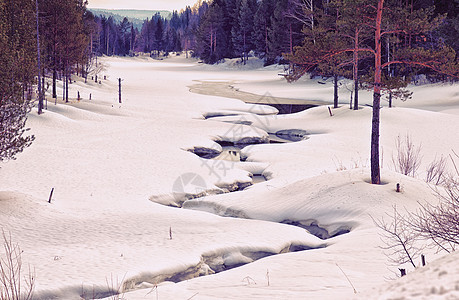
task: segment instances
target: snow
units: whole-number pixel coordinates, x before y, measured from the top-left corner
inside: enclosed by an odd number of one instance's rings
[[[398,280],[390,282],[366,292],[365,294],[359,295],[358,299],[367,299],[375,294],[380,295],[379,299],[459,299],[459,264],[457,263],[459,258],[459,253],[458,251],[434,261],[406,276]]]
[[[198,82],[229,82],[242,92],[332,103],[332,82],[303,79],[290,85],[277,75],[282,68],[265,67],[253,58],[243,67],[235,59],[211,67],[191,59],[173,57],[160,61],[143,58],[106,58],[99,58],[106,68],[99,76],[101,84],[76,78],[70,87],[70,104],[48,102],[48,108],[41,117],[32,111],[27,124],[37,139],[16,160],[2,163],[0,171],[0,225],[23,250],[23,261],[35,269],[37,299],[67,299],[107,297],[110,291],[123,285],[126,299],[304,299],[391,299],[453,299],[458,296],[457,253],[444,256],[427,251],[428,266],[409,270],[407,277],[386,282],[399,267],[390,265],[382,250],[379,234],[373,220],[392,212],[394,205],[401,211],[414,211],[421,202],[437,203],[437,199],[430,186],[423,181],[426,167],[435,157],[459,149],[459,94],[457,85],[445,84],[413,86],[413,100],[395,103],[395,108],[382,107],[381,116],[382,186],[369,185],[369,157],[371,108],[364,106],[358,111],[348,110],[349,91],[341,87],[342,108],[334,109],[331,118],[326,105],[290,115],[276,115],[277,110],[264,106],[244,103],[225,94],[214,96],[191,93],[188,88]],[[240,151],[246,162],[204,159],[188,151],[197,148],[223,151],[217,141],[230,142],[264,140],[280,130],[307,131],[308,138],[294,143],[251,145]],[[422,148],[422,164],[415,179],[394,172],[395,137],[407,134]],[[252,183],[252,174],[262,174],[269,180],[229,194],[234,185]],[[294,223],[335,236],[323,241],[302,228],[282,223]],[[361,104],[370,103],[371,93],[362,91]],[[118,103],[118,78],[122,78],[122,104]],[[395,192],[396,183],[401,183],[402,193]],[[51,203],[47,201],[53,187],[54,191]],[[75,100],[78,90],[83,100]],[[215,274],[226,267],[231,269]]]

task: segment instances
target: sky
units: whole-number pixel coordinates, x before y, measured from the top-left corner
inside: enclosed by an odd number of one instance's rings
[[[170,10],[168,11],[176,10],[180,11],[180,10],[185,8],[187,5],[192,6],[199,0],[128,0],[130,1],[122,0],[89,0],[88,8],[93,8],[116,9],[127,9],[150,10]]]

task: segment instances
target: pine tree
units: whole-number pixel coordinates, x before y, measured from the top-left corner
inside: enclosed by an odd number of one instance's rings
[[[255,49],[256,53],[262,57],[266,57],[269,53],[269,40],[268,36],[271,26],[271,17],[274,12],[275,0],[264,0],[259,2],[257,10],[255,14],[254,23],[254,39]]]
[[[159,14],[156,17],[156,28],[154,36],[155,38],[154,49],[156,50],[156,54],[158,57],[160,52],[163,48],[164,38],[164,28],[163,21]]]
[[[85,84],[87,81],[88,73],[94,69],[95,65],[94,59],[96,56],[96,50],[99,45],[97,41],[98,41],[98,30],[95,16],[91,12],[86,10],[83,17],[84,27],[84,33],[88,38],[88,44],[86,48],[84,56],[85,60],[81,61],[82,69],[82,75],[85,79]]]
[[[36,38],[35,2],[30,0],[20,0],[12,2],[10,1],[0,0],[0,41],[0,161],[14,159],[16,154],[20,152],[26,147],[30,145],[34,138],[33,136],[23,136],[27,129],[24,128],[28,113],[32,106],[32,101],[26,93],[29,88],[34,82],[34,76],[36,72]]]
[[[116,54],[124,56],[129,54],[130,48],[130,42],[131,28],[132,24],[130,23],[126,17],[122,19],[122,22],[117,26],[118,28],[118,45],[117,49]]]
[[[0,14],[2,16],[0,20],[0,40],[0,99],[11,99],[30,98],[29,89],[35,80],[34,78],[37,73],[36,62],[37,55],[36,44],[36,34],[35,1],[29,0],[8,1],[4,0],[0,0],[1,9]]]
[[[272,62],[277,59],[282,59],[283,53],[288,53],[292,54],[295,46],[300,44],[302,37],[301,33],[302,23],[291,16],[296,9],[296,0],[281,0],[276,2],[275,9],[272,17],[271,18],[271,27],[269,31],[269,53],[268,60]]]
[[[222,8],[217,2],[213,2],[205,12],[202,17],[196,35],[196,40],[197,44],[196,53],[208,63],[214,63],[223,58],[226,51],[227,53],[225,37],[223,28],[224,22],[224,16]]]
[[[232,38],[233,46],[237,53],[241,58],[244,65],[248,58],[248,53],[254,48],[252,40],[253,40],[254,22],[253,16],[255,12],[256,2],[253,0],[242,0],[240,6],[238,10],[238,15],[237,22],[238,26],[234,26],[232,30]]]

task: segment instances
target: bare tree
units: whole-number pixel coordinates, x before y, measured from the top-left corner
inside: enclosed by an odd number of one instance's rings
[[[413,177],[419,168],[421,163],[422,158],[420,155],[421,147],[420,145],[416,147],[412,141],[408,133],[403,139],[399,134],[396,139],[396,155],[392,157],[392,160],[396,171],[405,175],[409,175]]]
[[[289,7],[290,9],[286,12],[286,16],[293,18],[301,23],[306,26],[312,28],[314,27],[314,9],[313,0],[292,0]]]

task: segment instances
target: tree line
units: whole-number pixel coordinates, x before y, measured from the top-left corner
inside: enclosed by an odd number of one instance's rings
[[[280,61],[284,52],[293,52],[293,48],[301,44],[303,35],[301,31],[303,25],[299,17],[291,17],[301,12],[293,0],[265,0],[261,1],[251,0],[216,0],[205,2],[200,1],[192,7],[188,6],[180,12],[174,11],[169,19],[164,18],[157,14],[146,20],[139,31],[125,18],[122,22],[116,23],[112,17],[95,16],[99,34],[99,39],[96,53],[110,55],[127,55],[131,52],[145,52],[150,53],[154,56],[163,53],[182,51],[192,51],[193,55],[208,63],[215,63],[222,59],[240,57],[244,63],[251,52],[271,63]]]

